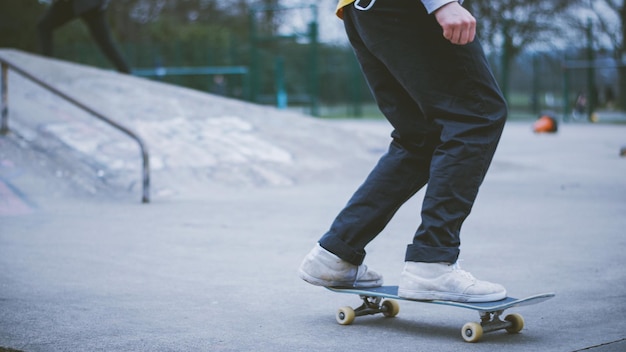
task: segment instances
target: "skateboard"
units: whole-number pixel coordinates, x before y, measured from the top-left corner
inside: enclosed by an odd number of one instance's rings
[[[507,297],[503,300],[480,303],[469,303],[434,300],[415,300],[398,297],[398,286],[383,286],[374,288],[345,288],[325,287],[334,292],[359,295],[363,301],[362,305],[356,308],[346,307],[339,308],[336,314],[336,321],[342,325],[348,325],[352,323],[356,316],[372,315],[381,313],[387,317],[395,317],[399,312],[399,303],[395,300],[399,300],[458,307],[478,311],[481,323],[473,322],[466,323],[461,330],[461,335],[466,342],[478,342],[484,333],[500,330],[505,330],[509,333],[517,333],[524,328],[524,320],[522,316],[516,313],[506,315],[503,321],[500,317],[505,310],[514,307],[537,304],[554,297],[555,293],[544,293],[522,298]]]

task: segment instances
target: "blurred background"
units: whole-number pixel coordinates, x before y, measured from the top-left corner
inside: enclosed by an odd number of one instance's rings
[[[302,111],[310,115],[328,118],[344,117],[376,118],[380,116],[343,31],[342,22],[334,16],[335,0],[110,0],[106,16],[115,40],[131,66],[133,74],[227,97]],[[504,0],[498,1],[466,0],[465,5],[478,19],[479,36],[510,106],[512,119],[534,119],[542,111],[550,110],[566,121],[576,119],[592,120],[598,111],[623,111],[626,107],[626,49],[624,45],[626,11],[623,0]],[[39,53],[36,25],[51,0],[1,0],[0,5],[0,47],[12,48]],[[108,69],[112,69],[91,38],[84,24],[78,19],[55,31],[55,58]]]

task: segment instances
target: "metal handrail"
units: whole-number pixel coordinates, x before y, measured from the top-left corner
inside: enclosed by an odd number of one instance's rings
[[[142,199],[142,203],[149,203],[150,199],[149,190],[150,181],[149,156],[145,142],[135,133],[128,128],[114,121],[74,98],[49,84],[39,79],[14,63],[0,56],[1,72],[1,87],[2,91],[1,104],[1,113],[0,134],[5,134],[9,133],[8,120],[8,74],[9,67],[14,71],[35,83],[69,102],[94,116],[126,134],[137,142],[140,148],[142,157],[142,178],[143,182]]]

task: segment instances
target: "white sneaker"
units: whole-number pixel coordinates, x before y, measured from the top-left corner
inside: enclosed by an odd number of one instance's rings
[[[357,266],[345,261],[317,244],[305,257],[299,269],[299,276],[305,281],[314,285],[332,287],[378,287],[383,285],[383,276],[369,269],[364,265]]]
[[[461,302],[487,302],[500,300],[506,298],[506,291],[504,287],[498,284],[477,280],[470,273],[460,269],[458,264],[410,262],[406,262],[405,267],[401,275],[401,281],[399,286],[398,295],[404,298],[419,300],[443,300]]]

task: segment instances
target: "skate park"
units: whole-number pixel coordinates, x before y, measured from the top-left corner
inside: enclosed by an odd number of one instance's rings
[[[447,307],[401,303],[398,317],[361,317],[349,326],[337,325],[334,315],[337,307],[360,304],[357,296],[338,294],[304,283],[295,274],[300,262],[387,147],[391,130],[384,120],[348,119],[326,120],[76,64],[2,48],[0,56],[90,108],[137,133],[145,144],[149,157],[149,188],[145,194],[141,150],[131,138],[72,104],[9,69],[8,74],[8,132],[0,137],[0,348],[22,351],[247,351],[373,350],[382,346],[395,351],[479,351],[496,349],[526,351],[618,351],[626,349],[625,319],[626,273],[620,259],[626,245],[623,233],[626,222],[626,159],[619,153],[626,143],[626,118],[618,114],[601,114],[598,122],[561,122],[557,133],[535,134],[529,121],[510,121],[470,217],[463,227],[461,264],[474,274],[505,284],[510,295],[521,296],[553,291],[557,297],[540,304],[511,310],[523,315],[527,326],[518,334],[493,332],[474,345],[459,337],[462,324],[479,319],[475,312]],[[418,223],[422,191],[403,206],[383,233],[368,248],[367,265],[384,274],[386,284],[397,284],[403,263],[404,251]]]

